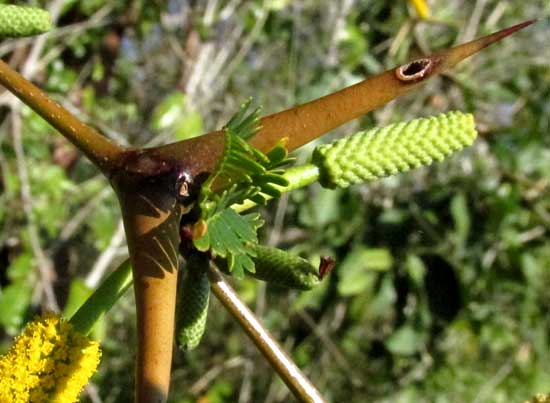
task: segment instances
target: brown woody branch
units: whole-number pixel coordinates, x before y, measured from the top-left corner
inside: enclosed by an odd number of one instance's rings
[[[238,323],[279,375],[295,396],[300,402],[309,403],[325,403],[325,400],[313,385],[291,359],[268,331],[263,327],[254,314],[240,299],[238,295],[224,279],[220,272],[212,266],[209,272],[209,278],[212,290],[214,294],[231,315]]]
[[[122,150],[120,146],[113,143],[92,128],[86,125],[48,96],[39,88],[27,80],[0,59],[0,83],[46,120],[70,141],[92,161],[104,174],[113,169]]]

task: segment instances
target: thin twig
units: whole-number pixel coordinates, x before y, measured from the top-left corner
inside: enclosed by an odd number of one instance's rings
[[[28,79],[32,79],[38,68],[38,60],[41,54],[50,33],[45,33],[45,34],[38,36],[34,41],[28,56],[22,69],[22,75]],[[52,24],[55,24],[60,14],[64,1],[62,0],[54,0],[50,5],[48,9],[50,13],[52,21]]]
[[[211,382],[212,382],[221,374],[226,370],[236,368],[243,365],[246,361],[240,356],[236,356],[238,357],[233,357],[226,361],[209,369],[209,370],[202,374],[200,378],[189,388],[189,393],[195,396],[200,395],[198,394],[207,389]]]
[[[469,21],[467,26],[460,36],[459,42],[463,42],[472,40],[475,36],[478,30],[479,24],[481,20],[481,17],[485,8],[487,4],[487,0],[477,0],[474,7],[473,11],[471,12]]]
[[[220,272],[212,266],[209,271],[209,278],[212,291],[226,309],[241,326],[245,332],[283,380],[298,400],[302,402],[311,403],[325,403],[326,401],[317,390],[264,327],[260,323],[256,317],[248,307],[241,301],[236,293],[223,278]]]
[[[286,192],[278,201],[273,223],[267,243],[269,246],[276,246],[279,240],[285,217],[288,204],[288,195]],[[238,401],[240,403],[250,402],[252,378],[254,371],[255,364],[252,359],[245,362],[244,374]],[[260,318],[263,316],[265,310],[266,300],[266,282],[259,282],[257,288],[255,306],[255,315]],[[250,349],[251,345],[247,344],[245,350],[247,355],[251,355]]]
[[[41,246],[33,208],[33,203],[29,175],[27,167],[25,155],[22,144],[21,131],[21,115],[14,105],[11,115],[12,134],[18,174],[21,184],[21,193],[22,207],[27,217],[27,228],[30,242],[36,261],[45,298],[45,309],[52,311],[59,311],[59,306],[56,299],[52,283],[56,278],[52,262],[45,253]]]
[[[104,403],[99,394],[98,388],[98,386],[91,382],[89,384],[85,386],[84,392],[85,392],[92,403]]]
[[[353,372],[353,369],[338,347],[331,338],[326,328],[322,326],[322,323],[316,323],[314,319],[305,311],[299,311],[298,315],[314,333],[324,346],[323,351],[330,353],[334,363],[341,367],[341,368],[352,376]]]
[[[112,189],[106,187],[96,194],[92,195],[89,201],[76,212],[73,216],[63,227],[54,243],[47,249],[50,256],[54,256],[61,248],[76,232],[80,227],[86,223],[86,220],[90,215],[110,193]]]
[[[47,34],[49,39],[54,39],[62,37],[65,43],[70,38],[80,35],[84,32],[89,29],[100,27],[111,23],[112,22],[104,17],[111,11],[112,7],[106,6],[99,10],[86,21],[73,24],[51,31]],[[25,76],[28,80],[32,80],[35,76],[37,72],[44,68],[47,64],[61,53],[65,47],[61,46],[59,48],[53,47],[43,56],[33,64],[33,69],[32,73]],[[34,37],[30,38],[21,38],[5,42],[0,45],[0,57],[12,51],[29,45],[35,42],[37,38]],[[0,95],[0,105],[9,105],[13,96],[10,92],[6,92]]]
[[[333,67],[339,63],[339,47],[344,30],[345,30],[347,18],[354,4],[355,0],[345,0],[338,2],[331,2],[331,11],[330,20],[333,26],[330,43],[327,54],[327,65]]]
[[[483,402],[487,401],[491,394],[498,385],[511,373],[514,368],[514,358],[509,358],[487,382],[483,384],[472,402],[475,403]]]
[[[231,62],[227,66],[223,67],[228,58],[229,52],[224,55],[223,63],[219,63],[218,71],[213,71],[214,75],[208,83],[213,89],[210,94],[210,100],[225,88],[230,78],[238,67],[242,65],[242,61],[248,53],[261,32],[264,25],[267,19],[268,12],[264,6],[256,20],[255,24],[250,33],[244,40],[238,52],[231,58]],[[236,29],[237,33],[243,30],[240,26],[239,29]],[[224,79],[219,79],[221,75]],[[227,49],[224,45],[223,50]],[[236,44],[236,40],[232,43]]]
[[[97,259],[94,265],[88,274],[85,280],[86,285],[91,288],[95,288],[99,283],[113,260],[117,255],[120,246],[125,239],[124,227],[122,220],[119,220],[117,228],[112,237],[108,247],[103,251]]]

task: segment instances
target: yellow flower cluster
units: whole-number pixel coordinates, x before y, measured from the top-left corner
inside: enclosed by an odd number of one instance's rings
[[[28,324],[8,353],[0,358],[0,403],[70,403],[78,401],[78,395],[98,366],[101,353],[98,343],[90,340],[85,336],[77,332],[71,324],[54,314],[47,314]]]
[[[550,403],[550,394],[545,394],[539,393],[541,394],[537,394],[530,400],[523,403]]]
[[[430,17],[430,9],[426,1],[424,0],[408,0],[415,10],[418,16],[422,19],[426,19]]]

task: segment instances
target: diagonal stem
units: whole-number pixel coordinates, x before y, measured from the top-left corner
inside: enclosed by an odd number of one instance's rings
[[[42,248],[36,219],[36,215],[33,210],[33,201],[27,164],[22,144],[21,131],[21,118],[19,109],[13,107],[11,117],[13,139],[18,175],[21,182],[21,194],[22,206],[27,218],[27,227],[30,244],[33,251],[40,276],[40,282],[44,293],[45,301],[45,309],[57,312],[59,308],[53,285],[56,275],[52,261]]]
[[[81,151],[106,174],[110,172],[120,164],[120,157],[123,149],[109,140],[94,129],[86,125],[48,96],[40,89],[20,75],[0,59],[0,83],[46,120]]]
[[[267,330],[261,324],[253,313],[240,299],[236,293],[223,278],[220,272],[212,266],[209,271],[209,278],[211,286],[211,290],[221,303],[239,324],[276,371],[298,400],[305,403],[325,403],[326,401]]]

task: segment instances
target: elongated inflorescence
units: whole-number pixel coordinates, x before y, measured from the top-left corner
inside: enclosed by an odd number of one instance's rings
[[[373,181],[381,178],[430,164],[434,161],[440,161],[451,154],[471,145],[477,136],[472,115],[455,111],[428,118],[422,118],[361,132],[330,144],[318,146],[314,153],[311,161],[320,168],[320,181],[323,186],[331,188],[344,187],[363,182]]]
[[[289,288],[304,290],[309,290],[320,283],[321,277],[318,269],[305,259],[276,248],[260,245],[255,245],[251,247],[254,251],[256,255],[253,259],[255,266],[255,272],[248,272],[249,275],[272,284]]]
[[[43,33],[51,29],[52,24],[51,17],[48,11],[42,9],[31,7],[26,7],[11,5],[0,5],[0,38],[5,37],[20,37],[36,35]]]
[[[181,298],[179,305],[177,325],[178,329],[178,343],[181,349],[185,351],[191,350],[198,346],[204,333],[206,326],[209,301],[210,289],[207,273],[208,261],[201,261],[201,259],[196,259],[192,256],[187,262],[186,273],[183,279],[180,292]]]

